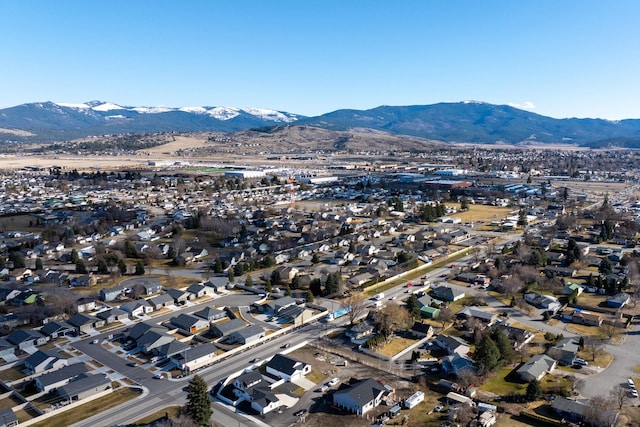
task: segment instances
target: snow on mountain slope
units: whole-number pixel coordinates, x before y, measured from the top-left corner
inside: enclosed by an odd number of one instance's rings
[[[139,114],[156,114],[179,111],[194,114],[200,114],[207,115],[216,119],[224,121],[233,119],[243,113],[266,121],[289,123],[298,120],[298,116],[294,114],[280,112],[275,110],[259,108],[248,108],[226,107],[221,106],[215,107],[205,107],[199,106],[181,107],[175,108],[163,106],[150,107],[140,106],[135,107],[123,106],[109,102],[95,101],[91,101],[86,103],[54,103],[58,106],[75,109],[81,111],[86,111],[91,110],[99,112],[108,112],[114,110],[122,110],[135,112]]]

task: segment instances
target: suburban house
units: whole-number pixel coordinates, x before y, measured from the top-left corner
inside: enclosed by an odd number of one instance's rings
[[[592,326],[601,326],[604,319],[600,314],[587,311],[576,308],[572,310],[564,310],[562,313],[562,318],[571,322],[581,324]]]
[[[113,301],[120,297],[124,292],[125,287],[120,285],[110,288],[104,288],[99,291],[99,296],[100,300],[107,302]]]
[[[444,357],[441,361],[441,366],[444,373],[451,375],[457,375],[461,372],[467,370],[475,372],[476,368],[472,360],[465,356],[461,355],[457,353],[452,354]]]
[[[138,317],[149,313],[153,311],[153,307],[144,299],[142,299],[133,301],[120,305],[120,308],[129,314],[130,318]]]
[[[438,286],[432,290],[432,296],[437,299],[451,302],[456,301],[464,297],[465,293],[457,289],[454,289],[448,286]]]
[[[436,338],[435,342],[438,346],[445,350],[449,355],[456,354],[462,356],[466,356],[470,350],[470,346],[465,342],[459,338],[447,335],[440,335]]]
[[[225,322],[212,324],[210,328],[211,333],[216,337],[224,337],[228,336],[233,333],[246,327],[248,325],[241,319],[236,318]]]
[[[71,325],[66,322],[62,321],[50,321],[41,328],[40,332],[47,336],[52,340],[66,335],[70,333],[75,332],[75,328]]]
[[[281,309],[277,314],[280,322],[283,323],[289,323],[295,326],[300,326],[313,315],[312,311],[302,306],[299,306],[294,304]]]
[[[58,388],[56,393],[63,399],[69,401],[81,400],[107,390],[111,387],[111,381],[105,374],[94,374],[82,373],[71,380],[65,385]]]
[[[6,339],[20,350],[24,350],[31,347],[35,347],[46,344],[47,340],[48,340],[46,336],[37,331],[29,329],[19,329],[7,336]]]
[[[561,340],[555,345],[548,350],[548,355],[560,363],[566,365],[572,365],[574,361],[577,356],[579,349],[579,344],[578,339],[569,337]]]
[[[233,384],[235,388],[233,393],[239,398],[238,403],[242,401],[247,401],[251,402],[251,407],[261,414],[265,414],[274,410],[280,405],[279,399],[272,393],[270,388],[263,379],[261,374],[256,371],[251,371],[241,375],[235,379]]]
[[[174,299],[168,292],[163,294],[152,297],[147,300],[148,302],[156,311],[163,308],[173,306],[174,304]]]
[[[50,350],[38,350],[24,360],[24,367],[32,373],[39,373],[48,370],[60,368],[67,365],[67,359],[62,356],[61,354]]]
[[[549,373],[551,373],[556,366],[556,361],[552,358],[544,354],[538,354],[529,359],[529,361],[522,365],[516,372],[520,379],[526,382],[530,382],[534,380],[540,381],[543,377]]]
[[[157,356],[161,359],[167,359],[172,358],[171,357],[190,349],[189,345],[177,340],[174,340],[153,349],[152,353]]]
[[[176,339],[165,332],[153,329],[148,331],[141,336],[136,340],[138,347],[140,347],[143,352],[147,354],[151,353],[153,350],[171,342]]]
[[[607,297],[606,304],[608,307],[617,308],[621,308],[625,306],[630,300],[630,295],[627,293],[622,292],[608,298]]]
[[[17,417],[11,408],[4,409],[0,409],[0,427],[13,427],[18,425],[19,421]]]
[[[167,328],[160,326],[156,324],[145,322],[141,322],[134,325],[128,332],[128,337],[132,340],[136,341],[142,336],[146,333],[153,330],[157,332],[167,332]]]
[[[103,320],[107,324],[111,324],[111,323],[128,319],[128,313],[118,307],[114,307],[109,309],[102,311],[96,314],[96,318]]]
[[[206,307],[192,314],[206,320],[210,323],[227,317],[227,313],[223,310],[218,309],[213,307]]]
[[[499,322],[494,324],[494,328],[500,328],[504,334],[508,337],[513,344],[516,350],[520,348],[528,343],[535,337],[534,333],[528,330],[509,325],[503,322]]]
[[[368,338],[372,337],[375,329],[374,326],[365,319],[354,325],[345,331],[345,335],[349,338],[352,343],[357,344],[363,344]]]
[[[393,393],[393,389],[378,382],[372,379],[365,379],[354,383],[333,393],[333,403],[339,407],[359,415],[363,415],[370,410],[380,405],[384,398]]]
[[[15,355],[15,346],[5,339],[4,338],[0,338],[0,358],[5,360],[6,361],[13,358]]]
[[[230,334],[227,340],[227,343],[232,344],[232,343],[247,344],[254,342],[265,336],[264,335],[265,331],[263,327],[258,325],[250,325],[246,327],[236,331]]]
[[[70,318],[69,318],[67,322],[76,329],[77,333],[86,333],[92,329],[101,327],[105,325],[105,321],[93,316],[83,313],[77,313]]]
[[[498,316],[497,314],[476,306],[466,306],[455,315],[459,319],[463,319],[468,321],[474,319],[478,321],[487,326],[490,326],[497,320]]]
[[[48,392],[59,387],[67,384],[72,379],[83,373],[87,373],[87,369],[84,363],[75,363],[45,374],[43,374],[35,378],[35,384],[37,389],[41,392]]]
[[[286,381],[291,382],[297,379],[302,378],[311,372],[311,366],[292,357],[278,353],[273,356],[265,365],[267,373],[274,375],[285,380]]]
[[[593,420],[594,415],[598,415],[598,419],[605,422],[597,425],[607,426],[607,427],[615,425],[618,417],[618,412],[614,410],[606,408],[599,408],[595,411],[588,403],[584,403],[562,397],[563,396],[556,396],[551,405],[554,411],[567,420],[576,421],[580,422],[581,421],[591,424]]]
[[[545,309],[550,311],[554,313],[560,309],[562,305],[555,297],[547,295],[543,295],[533,292],[524,295],[524,300],[528,303],[538,308]]]
[[[187,287],[186,291],[193,295],[193,298],[201,298],[207,296],[214,296],[215,294],[214,289],[201,283],[195,283]]]
[[[168,288],[165,290],[166,294],[170,295],[173,299],[175,304],[182,304],[191,299],[193,299],[193,295],[190,293],[184,290],[172,288]]]
[[[287,296],[283,296],[285,297],[278,298],[268,302],[261,307],[267,311],[273,314],[279,314],[280,311],[288,307],[296,304],[296,300],[294,298]]]
[[[182,313],[177,316],[173,317],[169,319],[170,324],[175,327],[183,330],[189,333],[193,334],[200,330],[207,328],[209,325],[208,321],[200,317],[189,314]]]
[[[187,350],[177,353],[171,356],[171,361],[180,369],[186,372],[195,370],[213,363],[218,348],[213,343],[205,343],[198,345],[189,347]]]
[[[420,322],[415,322],[412,326],[410,331],[412,335],[418,338],[431,338],[434,333],[434,329],[431,325]]]

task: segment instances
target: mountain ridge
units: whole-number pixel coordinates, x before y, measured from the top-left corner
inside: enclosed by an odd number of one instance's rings
[[[0,142],[52,142],[105,134],[212,131],[217,132],[235,132],[249,129],[293,124],[318,127],[330,130],[348,131],[354,129],[367,129],[392,135],[404,135],[451,143],[503,144],[542,143],[565,143],[592,147],[617,146],[637,148],[640,137],[640,119],[611,120],[570,118],[556,119],[506,105],[496,105],[478,101],[470,101],[404,106],[380,106],[368,110],[340,109],[319,116],[311,117],[271,109],[210,106],[168,107],[125,106],[106,101],[90,101],[83,103],[56,103],[48,101],[24,104],[0,110]]]

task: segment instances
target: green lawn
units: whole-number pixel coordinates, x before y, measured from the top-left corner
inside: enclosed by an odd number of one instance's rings
[[[507,381],[505,378],[514,370],[513,366],[499,368],[480,388],[485,391],[497,394],[503,396],[508,395],[513,393],[522,394],[526,391],[527,384],[525,383]]]

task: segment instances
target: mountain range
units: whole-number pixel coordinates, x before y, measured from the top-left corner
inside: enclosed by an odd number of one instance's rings
[[[555,119],[505,105],[496,105],[473,101],[410,106],[382,106],[367,110],[342,109],[314,117],[267,109],[223,107],[130,107],[102,101],[92,101],[80,104],[44,102],[24,104],[0,110],[0,141],[45,142],[68,140],[94,135],[133,133],[150,133],[170,131],[191,132],[234,132],[248,129],[287,125],[301,125],[341,131],[369,129],[394,135],[404,135],[452,143],[456,142],[494,144],[564,143],[592,147],[614,146],[640,149],[640,119],[613,121],[598,119]]]

